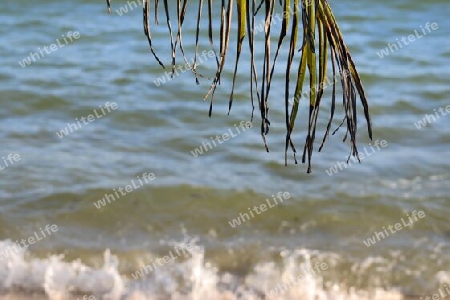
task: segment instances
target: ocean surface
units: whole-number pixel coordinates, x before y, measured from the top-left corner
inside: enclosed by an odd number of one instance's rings
[[[152,56],[142,28],[142,10],[124,1],[112,1],[112,14],[106,14],[106,1],[2,0],[0,8],[0,299],[254,299],[418,299],[438,293],[443,300],[450,291],[450,18],[449,0],[329,1],[359,71],[368,96],[374,131],[370,142],[362,113],[359,118],[358,147],[366,155],[359,163],[344,164],[350,151],[343,127],[328,139],[321,153],[317,152],[329,117],[330,89],[325,90],[310,175],[305,164],[295,164],[291,152],[288,156],[288,166],[284,166],[284,61],[288,48],[285,42],[273,79],[270,100],[270,131],[267,137],[270,153],[266,152],[260,134],[260,116],[257,107],[251,124],[247,46],[241,59],[233,106],[228,116],[228,103],[234,65],[236,25],[232,27],[230,53],[214,102],[212,117],[208,118],[209,100],[202,102],[211,81],[202,77],[198,86],[191,71],[182,72],[183,60],[178,49],[179,74],[170,79],[170,42],[161,3],[158,26],[151,24],[155,51],[169,69],[163,70]],[[188,58],[193,58],[197,3],[190,2],[182,38]],[[301,152],[306,136],[308,105],[302,100],[293,140]],[[198,69],[206,78],[214,75],[215,59],[205,55]],[[206,18],[201,24],[200,52],[209,51]],[[332,130],[338,127],[344,113],[339,96]],[[214,145],[211,137],[230,133],[230,138]],[[277,36],[282,24],[274,22],[272,30]],[[215,33],[217,38],[219,13],[215,10]],[[176,33],[176,19],[172,5],[172,25]],[[256,50],[259,58],[264,48],[262,43]],[[128,12],[118,10],[128,5]]]

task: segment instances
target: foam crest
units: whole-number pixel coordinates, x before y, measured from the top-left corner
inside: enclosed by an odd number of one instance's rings
[[[186,255],[136,280],[119,273],[119,259],[106,250],[103,256],[103,265],[98,268],[89,267],[79,260],[65,263],[63,255],[52,255],[45,259],[31,258],[25,249],[13,253],[6,259],[0,260],[0,292],[14,296],[19,290],[21,294],[41,293],[44,298],[54,300],[83,299],[126,300],[163,299],[184,300],[199,300],[208,299],[231,300],[243,299],[254,300],[270,299],[277,300],[327,300],[402,299],[400,292],[378,289],[363,291],[325,280],[324,275],[329,267],[331,270],[340,258],[335,254],[303,249],[279,252],[283,263],[279,264],[272,262],[259,262],[249,274],[241,275],[226,273],[219,273],[218,268],[205,260],[205,250],[194,238],[189,241],[193,246]],[[0,241],[0,253],[14,244],[11,240]],[[175,242],[162,242],[168,245],[181,246]],[[361,269],[367,268],[370,260],[366,260]],[[441,273],[442,278],[448,274]]]

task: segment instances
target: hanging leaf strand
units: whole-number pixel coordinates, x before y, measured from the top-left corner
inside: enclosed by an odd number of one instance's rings
[[[332,132],[333,136],[342,125],[347,125],[343,141],[350,139],[350,155],[359,158],[356,142],[357,132],[357,97],[359,96],[367,126],[369,139],[372,139],[372,128],[369,107],[361,79],[327,0],[260,0],[223,0],[214,6],[212,0],[207,0],[208,40],[216,60],[216,70],[209,89],[202,100],[210,99],[209,117],[211,116],[215,91],[220,82],[229,48],[232,23],[237,22],[236,55],[229,102],[229,114],[232,107],[238,74],[238,68],[245,39],[247,38],[250,57],[250,98],[252,106],[252,121],[256,97],[261,117],[261,134],[266,151],[269,151],[266,139],[270,127],[269,114],[269,96],[275,69],[284,40],[288,38],[288,48],[286,60],[284,95],[286,132],[285,147],[285,164],[287,165],[289,147],[293,153],[295,164],[297,152],[292,137],[301,99],[303,95],[305,78],[309,78],[309,91],[305,91],[309,98],[308,127],[302,157],[302,163],[307,163],[307,172],[311,173],[311,164],[319,113],[325,86],[327,85],[327,68],[331,61],[332,77],[332,84],[330,114],[324,135],[318,151],[321,151],[329,135],[336,108],[336,81],[339,74],[342,90],[342,101],[344,116],[342,123]],[[188,0],[176,0],[177,31],[174,39],[169,10],[170,5],[167,0],[163,0],[164,11],[170,40],[171,52],[172,77],[175,71],[177,48],[181,51],[186,66],[194,73],[197,85],[201,76],[197,71],[197,61],[203,4],[203,0],[198,0],[195,40],[195,52],[192,66],[188,61],[183,44],[182,31],[188,6]],[[256,62],[255,43],[256,28],[255,17],[260,11],[264,15],[264,48],[262,61]],[[143,16],[144,32],[149,44],[150,51],[158,63],[164,68],[163,64],[154,51],[154,45],[151,34],[150,13],[151,0],[143,0]],[[219,42],[219,55],[214,47],[213,9],[219,9],[220,15]],[[271,29],[274,16],[282,21],[273,57],[271,50],[273,33]],[[291,98],[291,78],[294,63],[298,63],[293,98]],[[159,0],[154,0],[154,16],[156,26],[158,23],[158,8]],[[279,2],[282,18],[275,14],[276,3]],[[234,2],[236,2],[237,17],[233,19]],[[106,0],[109,14],[112,0]],[[260,66],[261,78],[257,76],[257,66]],[[298,46],[300,31],[302,38],[300,48]]]

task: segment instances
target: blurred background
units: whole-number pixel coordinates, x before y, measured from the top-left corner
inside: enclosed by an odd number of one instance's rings
[[[235,58],[235,25],[222,81],[215,95],[212,117],[208,118],[209,101],[201,102],[211,81],[203,77],[197,87],[192,72],[181,72],[170,81],[151,54],[142,27],[142,10],[129,1],[113,1],[111,15],[106,14],[106,1],[68,1],[44,0],[38,2],[20,1],[0,1],[0,142],[0,212],[0,298],[74,299],[89,296],[99,299],[413,299],[437,293],[450,283],[450,163],[448,159],[450,113],[426,118],[449,105],[450,51],[450,4],[445,0],[353,1],[329,1],[361,76],[368,95],[375,139],[388,143],[383,149],[371,148],[363,115],[359,117],[358,146],[369,153],[360,163],[338,168],[337,162],[346,161],[351,148],[343,141],[345,127],[329,138],[321,153],[317,152],[328,122],[331,87],[325,91],[318,127],[312,173],[306,175],[306,164],[295,164],[290,152],[287,168],[284,164],[284,72],[288,45],[285,41],[273,79],[270,97],[270,132],[267,138],[270,152],[266,153],[260,134],[260,115],[256,105],[252,127],[238,134],[235,125],[251,120],[252,107],[249,94],[249,58],[246,41],[240,65],[233,107],[228,116],[228,103]],[[159,24],[151,26],[156,52],[168,67],[171,60],[170,43],[161,2]],[[229,222],[280,192],[288,192],[292,197],[233,228]],[[195,246],[186,254],[136,279],[133,275],[137,270],[164,256],[184,242]],[[93,204],[144,174],[153,172],[156,178],[99,209]],[[189,3],[182,40],[190,60],[194,54],[197,3]],[[425,217],[368,247],[365,242],[376,233],[407,220],[413,211],[424,211]],[[308,101],[302,100],[293,139],[301,155],[306,136]],[[12,251],[15,241],[42,234],[39,228],[56,223],[58,231],[26,248]],[[192,153],[213,137],[232,131],[236,136],[195,157]],[[423,37],[380,58],[381,50],[416,32]],[[204,6],[200,50],[210,51],[207,35],[207,11]],[[68,126],[95,112],[103,116],[70,132]],[[209,58],[197,68],[204,76],[214,76],[215,59]],[[344,115],[339,96],[332,130],[338,127]],[[281,284],[305,273],[306,278],[282,291]],[[31,59],[30,55],[56,43],[56,50]],[[214,27],[216,39],[221,22],[217,3]],[[274,48],[282,22],[273,22]],[[438,24],[438,29],[422,34],[427,22]],[[100,112],[107,102],[117,104],[117,110]],[[326,263],[327,270],[309,272],[318,263]],[[20,154],[20,161],[8,160],[8,154]],[[175,0],[171,14],[176,34]],[[68,39],[69,32],[79,32],[79,39]],[[299,57],[297,52],[292,75],[296,73]],[[183,66],[180,49],[176,64]],[[265,47],[255,49],[260,58]],[[263,41],[263,32],[256,39]]]

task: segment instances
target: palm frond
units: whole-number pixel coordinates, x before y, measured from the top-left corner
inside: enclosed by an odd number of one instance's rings
[[[209,43],[216,56],[216,73],[203,100],[210,98],[209,116],[211,116],[215,91],[220,82],[229,48],[232,22],[237,22],[236,58],[229,101],[229,113],[232,106],[239,62],[243,48],[245,38],[247,38],[250,55],[250,96],[252,104],[252,120],[254,107],[254,94],[256,94],[261,116],[261,134],[266,150],[269,151],[266,139],[270,127],[269,114],[269,95],[274,72],[283,43],[289,36],[289,49],[286,61],[285,86],[285,117],[286,123],[285,164],[287,164],[288,151],[291,147],[296,164],[296,150],[292,138],[305,79],[309,77],[309,110],[307,134],[302,156],[302,163],[308,163],[307,173],[311,172],[311,163],[316,133],[317,122],[324,88],[326,84],[327,68],[331,61],[333,77],[332,95],[329,120],[319,149],[319,153],[329,135],[336,108],[336,75],[340,75],[344,113],[344,119],[332,135],[344,124],[346,124],[344,142],[350,137],[350,155],[359,158],[356,142],[357,124],[357,93],[363,107],[369,136],[372,140],[372,129],[368,103],[361,80],[327,0],[279,0],[283,14],[281,29],[278,35],[278,41],[272,60],[272,23],[277,0],[263,0],[258,3],[254,0],[222,0],[213,7],[213,0],[207,0],[208,32]],[[185,63],[193,71],[198,84],[197,60],[200,30],[200,24],[203,14],[204,0],[198,0],[195,41],[195,53],[192,67],[188,62],[183,45],[182,31],[189,0],[177,0],[177,29],[175,37],[172,28],[168,0],[163,0],[164,11],[170,39],[172,76],[174,72],[178,48],[180,48]],[[264,12],[264,58],[257,64],[255,57],[255,17],[259,12]],[[143,0],[143,14],[144,32],[147,38],[151,52],[161,67],[165,67],[154,51],[150,23],[150,0]],[[214,46],[213,24],[213,9],[220,9],[219,56]],[[294,102],[290,102],[291,74],[298,46],[300,52],[293,96]],[[154,0],[154,22],[158,25],[158,0]],[[236,1],[237,18],[233,18],[234,1]],[[257,66],[260,66],[261,78],[257,77]],[[110,0],[107,0],[108,11],[110,12]],[[303,35],[299,46],[300,31]]]

